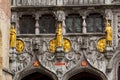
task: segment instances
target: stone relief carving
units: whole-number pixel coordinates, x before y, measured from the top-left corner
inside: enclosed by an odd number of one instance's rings
[[[15,73],[21,71],[26,67],[28,66],[32,59],[31,57],[33,56],[29,55],[29,53],[23,53],[19,55],[15,54],[11,54],[10,61],[10,68],[13,73]]]
[[[50,53],[48,49],[49,41],[52,39],[49,38],[40,40],[40,37],[38,40],[37,38],[39,47],[38,50],[39,48],[39,54],[38,52],[37,56],[40,62],[44,67],[58,75],[58,77],[62,77],[62,75],[63,75],[68,71],[75,66],[80,59],[81,55],[78,51],[79,51],[78,48],[73,48],[75,49],[71,48],[73,49],[68,53],[64,53],[66,54],[59,52],[61,53],[57,52],[59,53]],[[63,57],[62,60],[59,61],[61,62],[57,62],[60,58],[61,60],[61,57]],[[75,42],[75,37],[74,40]],[[75,44],[77,44],[76,42]]]
[[[118,40],[117,41],[117,50],[119,48],[120,42],[119,44],[120,38],[120,19],[119,21],[120,17],[118,14],[117,18],[116,22],[117,20],[116,25],[116,29],[114,29],[114,33],[117,29],[117,33],[116,31],[117,35],[117,39],[115,40],[114,41]],[[115,36],[115,35],[114,34],[114,36]]]
[[[106,53],[101,53],[96,50],[96,48],[97,42],[99,38],[95,37],[91,38],[89,40],[89,45],[88,49],[86,53],[86,57],[89,63],[94,67],[105,73],[106,73],[107,60],[106,59],[104,54]]]
[[[14,5],[13,3],[13,5],[17,6],[15,5],[19,6],[23,6],[21,5],[28,6],[37,6],[50,5],[59,5],[57,6],[64,5],[76,5],[83,4],[81,5],[88,4],[99,4],[97,3],[102,4],[106,3],[103,1],[105,0],[99,0],[101,1],[97,0],[93,1],[95,0],[13,0]],[[120,2],[117,0],[115,1],[112,2]]]
[[[29,41],[27,39],[23,40],[25,41],[25,48],[23,52],[22,53],[18,53],[16,50],[10,51],[10,68],[13,73],[16,73],[21,71],[27,67],[30,63],[32,60],[33,55],[32,57],[32,51],[31,46],[32,48],[30,38]]]
[[[10,62],[11,67],[11,71],[13,71],[15,73],[19,72],[23,70],[30,65],[33,59],[33,55],[36,55],[37,57],[37,58],[42,66],[51,71],[57,75],[59,79],[63,77],[64,74],[73,68],[78,64],[82,57],[81,56],[85,53],[82,53],[82,50],[84,47],[86,56],[85,56],[90,64],[94,67],[100,70],[105,73],[106,69],[107,62],[105,56],[104,58],[104,54],[100,53],[96,50],[96,48],[97,40],[101,37],[86,37],[79,36],[75,37],[67,37],[70,41],[71,39],[72,46],[71,51],[67,53],[61,52],[61,50],[54,53],[50,53],[49,50],[49,41],[53,38],[49,37],[45,37],[39,38],[41,37],[29,38],[22,38],[25,43],[25,49],[22,54],[18,55],[14,53],[12,53],[10,57],[11,63]]]

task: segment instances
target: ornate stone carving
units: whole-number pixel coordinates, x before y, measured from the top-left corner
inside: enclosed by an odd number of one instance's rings
[[[74,36],[68,37],[70,36],[63,36],[66,37],[70,40],[71,40],[72,46],[71,51],[67,53],[65,53],[60,49],[58,49],[56,53],[50,53],[49,48],[49,41],[54,38],[48,36],[46,37],[37,37],[33,38],[27,37],[22,38],[25,43],[25,49],[21,55],[11,54],[10,60],[13,61],[9,64],[11,65],[11,70],[15,72],[16,73],[24,70],[28,65],[33,63],[31,63],[34,57],[32,56],[35,55],[36,55],[38,60],[40,63],[44,68],[49,70],[56,74],[59,79],[61,79],[66,73],[79,64],[80,60],[82,59],[82,55],[85,54],[87,55],[85,56],[90,64],[94,67],[100,70],[105,73],[106,69],[107,61],[103,54],[99,53],[96,48],[97,42],[101,37],[92,37],[78,36]],[[83,48],[85,52],[84,53],[82,52]]]
[[[105,57],[104,58],[104,54],[98,53],[100,52],[92,51],[88,53],[87,53],[86,57],[87,57],[88,62],[94,67],[105,73],[107,64],[107,61]]]
[[[39,49],[38,52],[37,57],[42,65],[49,70],[53,72],[59,77],[61,77],[68,71],[72,68],[75,67],[80,59],[81,55],[79,52],[79,50],[78,50],[79,48],[73,48],[72,46],[72,50],[68,53],[62,56],[62,52],[59,53],[59,52],[53,54],[49,52],[48,45],[50,44],[48,43],[51,39],[52,38],[43,39],[45,38],[40,39],[40,38],[35,39],[38,41],[33,40],[33,43],[36,43],[37,41],[38,49]],[[74,37],[74,41],[76,40]],[[60,62],[56,62],[59,61],[59,60],[60,59],[60,61]],[[78,49],[77,50],[77,51],[74,50]],[[75,44],[77,44],[76,42]],[[63,58],[61,59],[60,58]]]
[[[32,59],[32,57],[29,53],[25,53],[18,55],[14,53],[10,54],[10,68],[13,73],[16,73],[23,70],[24,69],[29,65]]]

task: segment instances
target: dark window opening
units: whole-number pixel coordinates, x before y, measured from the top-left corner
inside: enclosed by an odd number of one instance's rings
[[[23,15],[20,19],[19,25],[20,23],[20,29],[19,27],[20,31],[20,34],[35,34],[35,19],[31,16],[33,15]]]
[[[87,17],[86,21],[87,25],[87,32],[103,32],[104,25],[103,21],[104,22],[103,16],[97,13],[93,13],[95,14],[91,14]]]
[[[69,33],[81,33],[82,31],[82,19],[80,15],[76,14],[70,14],[72,15],[68,15],[66,18],[66,32]]]
[[[52,15],[46,14],[48,15],[42,15],[42,16],[39,21],[40,28],[38,29],[40,29],[40,33],[55,33],[56,28],[55,23],[56,25],[55,17]]]

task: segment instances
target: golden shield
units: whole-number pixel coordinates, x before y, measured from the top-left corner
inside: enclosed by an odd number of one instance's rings
[[[17,39],[16,42],[16,51],[20,53],[23,51],[24,47],[24,43],[21,39]]]
[[[54,53],[56,49],[56,40],[54,39],[50,41],[49,44],[49,51],[52,53]]]
[[[106,47],[106,39],[102,38],[103,39],[99,39],[97,44],[97,48],[99,52],[104,52]]]
[[[69,40],[65,38],[64,39],[64,46],[63,47],[65,52],[69,52],[71,48],[71,44],[70,40]]]

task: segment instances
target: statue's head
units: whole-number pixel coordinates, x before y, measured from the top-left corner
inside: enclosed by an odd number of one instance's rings
[[[106,26],[109,27],[110,27],[110,24],[108,20],[107,21]]]
[[[12,24],[11,27],[11,29],[14,29],[14,24]]]

